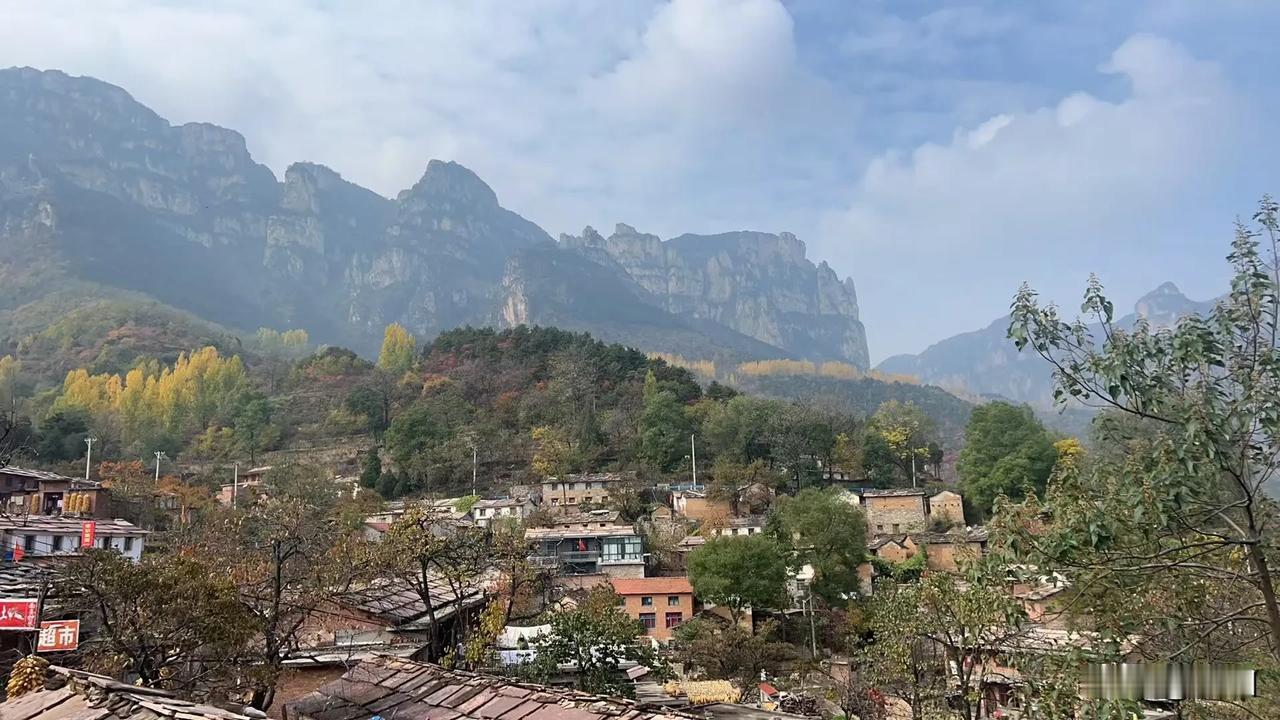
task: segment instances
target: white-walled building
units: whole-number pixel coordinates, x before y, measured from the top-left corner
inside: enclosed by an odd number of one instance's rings
[[[82,553],[82,540],[85,522],[93,522],[93,548],[114,550],[135,561],[140,559],[149,532],[123,520],[94,520],[63,516],[32,515],[24,517],[0,517],[0,545],[5,555],[10,555],[19,546],[25,556],[76,555]]]
[[[503,499],[481,499],[472,506],[471,513],[472,518],[476,524],[482,527],[488,527],[494,520],[509,519],[521,521],[535,510],[535,506],[529,498],[505,498]]]

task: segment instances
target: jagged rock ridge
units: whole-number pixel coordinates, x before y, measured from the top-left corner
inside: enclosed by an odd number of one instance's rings
[[[385,325],[396,320],[423,337],[459,325],[551,321],[654,350],[727,353],[740,357],[822,357],[866,365],[866,349],[852,284],[804,258],[804,244],[789,234],[737,233],[706,237],[684,236],[665,243],[623,226],[607,242],[557,245],[541,228],[500,205],[496,193],[473,172],[455,163],[431,160],[420,181],[391,200],[345,180],[332,169],[303,161],[288,167],[282,181],[252,158],[240,133],[201,122],[174,126],[116,86],[59,72],[17,68],[0,71],[0,278],[9,281],[0,293],[0,316],[55,293],[90,296],[137,292],[235,329],[303,327],[317,340],[373,350]]]

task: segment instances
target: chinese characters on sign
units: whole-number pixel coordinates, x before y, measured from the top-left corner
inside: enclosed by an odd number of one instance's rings
[[[5,599],[0,601],[0,630],[35,630],[38,612],[38,599]]]
[[[60,620],[58,621],[48,621],[41,623],[37,652],[54,652],[75,650],[78,645],[78,640],[80,620]]]
[[[82,523],[81,545],[84,549],[93,547],[96,537],[96,523],[93,521],[86,521]]]

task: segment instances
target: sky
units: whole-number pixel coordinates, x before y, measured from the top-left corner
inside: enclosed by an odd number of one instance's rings
[[[1280,108],[1279,2],[1238,0],[1012,2],[879,0],[474,0],[422,2],[68,0],[55,3],[0,0],[0,64],[52,68],[116,83],[172,122],[208,121],[239,130],[256,158],[280,175],[292,161],[317,161],[390,198],[418,180],[431,158],[456,160],[485,178],[506,206],[556,234],[623,222],[664,237],[742,229],[795,232],[811,255],[855,280],[873,361],[986,325],[1004,313],[1019,284],[1029,282],[1047,299],[1073,309],[1092,271],[1122,309],[1166,280],[1197,300],[1223,293],[1228,275],[1224,258],[1237,217],[1248,217],[1263,193],[1280,191],[1274,170],[1280,155],[1267,122]]]

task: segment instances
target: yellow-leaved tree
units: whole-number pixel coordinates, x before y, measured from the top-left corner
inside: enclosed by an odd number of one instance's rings
[[[385,327],[384,338],[378,358],[378,366],[386,371],[399,375],[407,371],[412,367],[416,350],[415,340],[405,327],[396,322]]]

